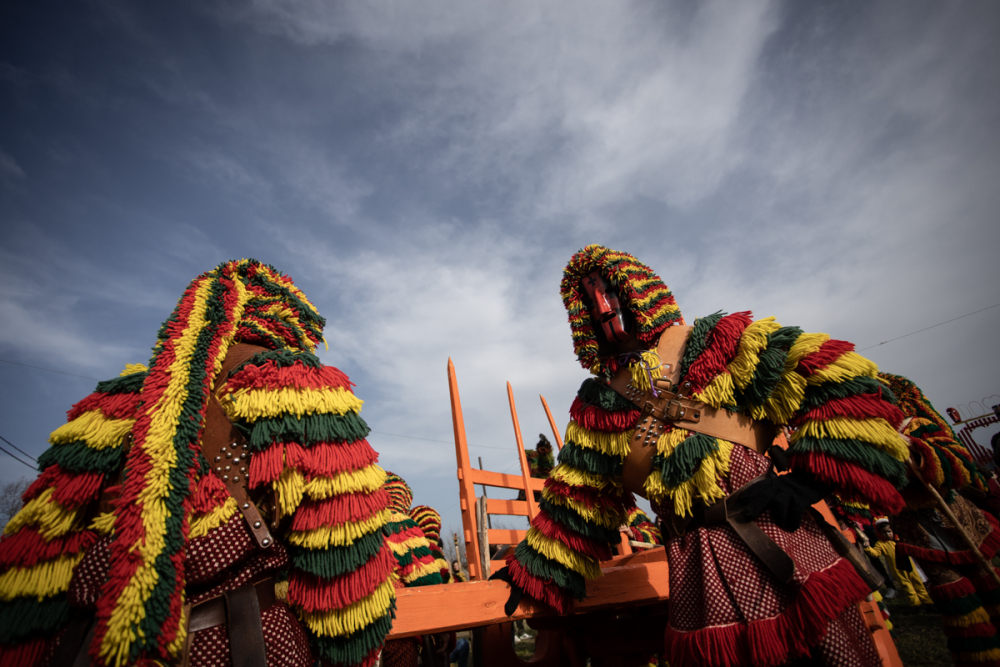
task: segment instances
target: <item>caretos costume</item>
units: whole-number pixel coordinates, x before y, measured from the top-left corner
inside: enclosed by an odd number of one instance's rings
[[[6,527],[0,549],[0,662],[4,665],[70,664],[88,650],[94,665],[196,664],[312,665],[317,657],[327,665],[372,665],[390,628],[394,606],[394,557],[381,532],[389,517],[385,475],[365,438],[369,431],[347,377],[312,354],[322,337],[323,319],[289,278],[254,260],[229,261],[193,280],[159,333],[148,368],[134,365],[75,405],[38,462],[43,473],[24,495],[25,505]]]
[[[907,418],[903,430],[913,441],[914,459],[922,479],[936,489],[958,521],[956,526],[939,508],[936,500],[919,480],[912,479],[903,491],[907,508],[890,520],[897,537],[897,565],[905,565],[909,556],[917,561],[928,577],[927,590],[941,614],[948,646],[958,666],[1000,666],[1000,592],[996,583],[981,566],[960,533],[967,535],[987,560],[992,559],[1000,547],[1000,531],[996,519],[961,495],[959,491],[977,499],[984,499],[989,491],[987,481],[973,463],[969,452],[956,438],[950,426],[913,382],[902,376],[880,373],[880,377],[890,386]]]
[[[575,255],[565,269],[562,290],[578,359],[595,377],[584,382],[570,410],[571,418],[557,465],[545,483],[539,514],[502,574],[526,594],[562,610],[585,595],[586,580],[601,576],[599,561],[608,559],[630,508],[630,490],[646,496],[672,535],[664,535],[669,563],[671,601],[665,655],[671,665],[780,665],[806,655],[825,665],[878,665],[878,656],[856,606],[869,590],[850,563],[839,555],[807,508],[834,488],[844,497],[893,514],[904,506],[897,488],[906,482],[907,443],[897,430],[904,417],[876,377],[876,365],[853,352],[853,344],[779,324],[771,317],[755,321],[748,312],[709,315],[685,327],[672,293],[652,270],[628,254],[592,244]],[[773,477],[770,458],[763,456],[781,426],[791,429],[787,457],[792,473]]]

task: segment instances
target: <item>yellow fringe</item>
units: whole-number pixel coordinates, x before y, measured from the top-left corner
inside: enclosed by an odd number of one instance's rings
[[[991,622],[990,617],[986,610],[980,607],[967,614],[960,616],[955,616],[941,615],[943,626],[950,627],[968,627],[976,624],[983,623],[987,624]]]
[[[669,491],[665,485],[663,485],[660,472],[654,469],[647,477],[644,483],[644,489],[646,493],[646,497],[653,503],[658,504],[664,502],[669,496]]]
[[[877,365],[871,361],[854,352],[847,352],[827,367],[817,371],[807,378],[807,383],[811,385],[819,385],[828,382],[839,382],[861,376],[876,377],[878,370]]]
[[[103,536],[111,535],[113,532],[114,521],[115,517],[113,512],[105,512],[97,515],[93,520],[88,528],[97,532]]]
[[[829,334],[819,333],[805,333],[800,335],[790,349],[785,362],[785,373],[794,370],[805,357],[818,351],[824,343],[830,339]]]
[[[876,418],[861,421],[843,417],[836,417],[826,420],[808,421],[791,435],[790,442],[793,444],[805,436],[820,438],[849,439],[857,439],[870,444],[884,451],[899,461],[907,460],[909,453],[906,440],[884,419]]]
[[[732,375],[728,372],[724,371],[716,376],[702,392],[695,394],[694,398],[717,408],[723,405],[731,405],[735,404],[734,385]]]
[[[966,663],[983,662],[1000,660],[1000,649],[995,648],[984,651],[974,652],[957,652],[952,654],[955,658],[956,663],[964,664]]]
[[[370,493],[380,489],[385,484],[386,474],[384,470],[375,463],[362,469],[340,473],[332,477],[317,477],[306,483],[304,489],[307,496],[312,499],[317,500],[328,498],[337,495],[358,492]]]
[[[74,567],[84,557],[84,551],[79,553],[62,555],[52,560],[40,562],[30,567],[12,567],[0,576],[0,600],[10,601],[16,598],[26,598],[33,597],[40,601],[68,590]]]
[[[604,489],[610,487],[619,489],[623,487],[621,481],[622,480],[587,472],[573,467],[568,464],[560,463],[550,473],[550,478],[563,482],[571,486],[585,486],[597,489]]]
[[[237,513],[238,509],[236,500],[230,496],[223,504],[204,514],[199,515],[191,520],[190,525],[189,539],[195,539],[206,535],[211,531],[221,526],[231,519]]]
[[[768,398],[764,406],[767,418],[778,424],[787,424],[798,410],[802,403],[807,385],[806,379],[792,370],[785,373]]]
[[[138,373],[143,373],[148,371],[148,366],[140,363],[134,364],[127,364],[124,370],[120,373],[119,377],[124,377],[130,375]]]
[[[320,528],[308,531],[289,531],[288,538],[292,544],[311,549],[324,549],[330,546],[343,546],[351,543],[363,536],[380,529],[389,521],[389,510],[382,510],[373,517],[359,522],[349,522],[336,526]]]
[[[319,612],[301,612],[302,619],[316,636],[332,637],[349,635],[366,627],[386,615],[395,598],[393,577],[390,577],[368,596],[342,609]]]
[[[779,329],[781,325],[775,321],[774,316],[752,322],[741,335],[736,355],[727,367],[734,380],[736,386],[742,390],[750,383],[759,360],[759,354],[767,347],[767,336]]]
[[[289,586],[289,582],[286,580],[282,581],[276,582],[274,586],[275,596],[277,600],[284,602],[287,598]]]
[[[129,662],[129,647],[133,640],[133,623],[145,617],[144,607],[158,581],[154,566],[155,559],[165,550],[165,521],[168,513],[165,502],[170,493],[169,473],[175,463],[176,453],[173,447],[173,439],[181,414],[181,407],[186,397],[192,359],[199,335],[206,324],[205,315],[212,278],[206,277],[197,288],[187,327],[175,343],[175,359],[168,370],[170,379],[166,388],[155,404],[147,407],[152,418],[143,447],[153,464],[143,479],[143,488],[139,497],[145,534],[129,548],[141,556],[142,562],[122,591],[107,623],[107,631],[99,649],[99,655],[106,664],[123,665]]]
[[[52,432],[49,438],[49,442],[54,445],[68,444],[78,441],[84,441],[89,448],[100,450],[111,447],[120,446],[124,437],[130,432],[135,422],[135,419],[112,419],[107,417],[99,410],[91,410],[86,412]]]
[[[168,653],[172,656],[178,656],[183,648],[187,637],[189,623],[188,618],[189,611],[185,607],[186,593],[181,589],[181,615],[175,639],[169,643],[167,647]],[[155,663],[165,665],[170,663]]]
[[[420,547],[429,547],[430,544],[424,535],[415,536],[401,542],[394,542],[393,538],[399,534],[387,536],[385,541],[393,552],[398,555],[405,555]]]
[[[569,569],[580,574],[587,579],[595,579],[601,575],[601,568],[596,560],[574,551],[561,542],[552,539],[544,535],[535,528],[530,528],[526,538],[528,545],[547,558],[558,562]]]
[[[566,436],[567,441],[572,440],[576,445],[601,452],[609,455],[618,456],[623,459],[629,453],[632,434],[631,430],[620,433],[605,433],[589,430],[582,427],[575,421],[571,421],[567,427]]]
[[[590,522],[606,528],[616,529],[621,526],[625,518],[623,514],[619,512],[612,512],[605,508],[592,509],[588,508],[581,503],[579,501],[550,493],[547,489],[543,489],[543,497],[551,503],[565,507],[573,511]]]
[[[78,529],[77,522],[79,510],[68,510],[52,499],[55,489],[49,488],[24,505],[20,511],[11,519],[3,531],[5,535],[11,535],[26,526],[35,526],[46,542]]]
[[[287,467],[281,473],[278,479],[272,483],[281,515],[291,516],[301,503],[306,485],[304,476],[298,469]]]
[[[648,392],[651,390],[650,379],[651,374],[653,380],[661,377],[662,371],[662,363],[656,351],[657,350],[648,350],[641,353],[641,362],[633,362],[629,367],[633,384],[639,391]],[[646,368],[650,369],[648,372]]]
[[[402,578],[404,584],[409,584],[425,576],[439,572],[440,568],[433,561],[428,563],[420,564],[408,574]]]
[[[675,487],[669,487],[663,484],[660,473],[654,470],[645,480],[644,485],[648,497],[659,502],[667,498],[672,499],[675,515],[682,517],[692,513],[693,502],[697,498],[709,504],[725,496],[718,482],[730,473],[730,460],[734,445],[728,441],[716,439],[719,450],[702,459],[691,478]]]
[[[688,430],[680,428],[675,428],[660,436],[657,442],[657,453],[668,458],[674,451],[690,434]]]
[[[311,414],[358,414],[364,402],[345,388],[300,389],[293,387],[284,387],[276,390],[258,389],[241,389],[225,396],[220,400],[229,416],[236,419],[254,420],[264,418],[274,418],[290,414],[300,417]]]

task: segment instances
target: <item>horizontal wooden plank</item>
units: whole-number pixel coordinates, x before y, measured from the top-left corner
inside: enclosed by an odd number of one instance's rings
[[[524,488],[523,478],[519,475],[515,475],[474,469],[468,471],[470,480],[475,484],[501,488],[520,490]],[[544,479],[534,478],[529,478],[529,485],[535,490],[540,491],[544,485]]]
[[[508,545],[516,545],[525,538],[527,534],[527,530],[500,529],[488,529],[488,538],[490,545],[497,545],[501,544]]]
[[[503,581],[475,581],[462,583],[397,589],[397,614],[390,637],[396,638],[470,628],[535,617],[555,615],[552,608],[524,597],[514,616],[507,617],[503,610],[511,589]],[[669,592],[668,571],[663,548],[613,559],[604,565],[602,578],[587,583],[587,599],[574,604],[569,613],[578,613],[625,606],[649,604],[666,600]]]
[[[487,512],[492,515],[499,515],[528,516],[528,507],[526,501],[503,499],[497,499],[487,498]]]

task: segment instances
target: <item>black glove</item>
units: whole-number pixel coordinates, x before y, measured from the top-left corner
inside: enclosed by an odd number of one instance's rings
[[[743,517],[752,521],[769,508],[773,522],[787,532],[793,532],[800,527],[802,516],[810,506],[832,493],[832,487],[815,479],[808,473],[802,470],[795,470],[788,474],[764,479],[749,486],[739,494],[739,502],[743,509]]]
[[[510,587],[511,591],[510,595],[505,605],[504,609],[506,616],[512,616],[516,611],[523,595],[523,589],[513,582],[512,578],[509,572],[509,568],[506,566],[489,576],[489,580],[500,580],[508,583]]]

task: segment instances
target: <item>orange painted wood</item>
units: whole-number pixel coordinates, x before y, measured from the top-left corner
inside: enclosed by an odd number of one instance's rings
[[[875,601],[869,601],[863,601],[858,603],[864,619],[870,631],[881,659],[883,667],[904,667],[894,643],[885,624],[885,620]]]
[[[480,551],[477,536],[474,508],[476,498],[471,463],[469,457],[463,416],[454,364],[449,357],[447,366],[458,469],[459,489],[462,514],[468,571],[471,580],[482,579]]]
[[[562,449],[563,445],[559,432],[546,400],[543,395],[540,395],[541,402],[551,427],[557,447],[557,451]]]
[[[488,499],[486,505],[488,513],[492,515],[528,516],[528,509],[527,502],[523,501],[506,499]]]
[[[487,534],[490,545],[516,545],[522,540],[526,538],[527,530],[501,529],[488,529]]]
[[[546,605],[524,598],[513,616],[507,618],[503,609],[510,592],[508,584],[500,581],[478,581],[471,582],[397,589],[397,612],[390,638],[396,638],[490,625],[539,616],[555,616],[554,611]],[[664,549],[653,550],[614,559],[603,570],[603,576],[596,580],[587,582],[587,599],[575,603],[569,613],[583,612],[659,602],[667,599],[669,591],[668,572]]]
[[[534,493],[529,490],[531,487],[531,476],[530,467],[527,460],[520,427],[517,415],[511,382],[507,382],[507,390],[512,420],[515,433],[517,448],[521,469],[523,486],[522,487],[525,491],[529,520],[533,520],[538,513],[538,504],[534,497]]]
[[[468,476],[472,483],[482,485],[520,490],[524,488],[523,478],[519,475],[514,475],[473,469],[468,472]],[[531,489],[541,491],[544,485],[544,479],[536,478],[529,478]]]

